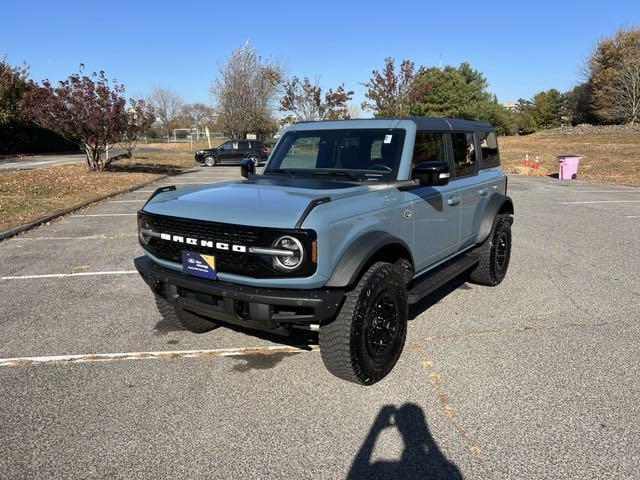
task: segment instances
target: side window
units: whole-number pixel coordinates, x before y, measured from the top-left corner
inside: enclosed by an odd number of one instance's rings
[[[480,169],[487,168],[496,167],[500,165],[500,160],[497,139],[495,132],[480,132],[479,135],[482,156],[479,167]]]
[[[452,133],[451,136],[453,150],[455,174],[455,177],[458,178],[474,174],[477,157],[474,140],[474,133]]]
[[[279,168],[286,169],[294,169],[298,168],[307,169],[314,169],[318,160],[320,149],[320,137],[303,137],[297,139],[290,145],[286,154],[282,160]]]
[[[247,141],[239,141],[238,144],[238,148],[241,150],[245,150],[249,149],[249,142]]]
[[[222,150],[231,150],[233,142],[228,141],[219,146],[218,148]]]
[[[426,162],[447,161],[444,138],[443,133],[438,133],[422,131],[417,131],[416,135],[412,162],[412,166]]]

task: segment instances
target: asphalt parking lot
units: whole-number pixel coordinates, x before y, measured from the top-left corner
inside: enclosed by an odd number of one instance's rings
[[[406,348],[392,375],[369,389],[340,381],[326,372],[316,349],[295,338],[285,342],[226,329],[195,336],[161,320],[148,289],[133,270],[132,260],[138,253],[135,213],[150,193],[151,187],[105,202],[0,244],[0,478],[474,478],[640,478],[640,252],[640,188],[511,176],[508,187],[516,207],[512,261],[507,279],[496,289],[459,282],[437,292],[412,311]],[[238,178],[237,166],[200,170],[158,184],[188,184]]]

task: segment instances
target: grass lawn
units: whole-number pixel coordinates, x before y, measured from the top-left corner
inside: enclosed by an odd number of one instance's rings
[[[165,144],[157,146],[167,147],[163,152],[134,152],[132,158],[118,160],[109,165],[106,172],[87,172],[84,164],[67,164],[31,170],[19,170],[0,173],[0,232],[48,215],[60,210],[84,203],[98,197],[119,191],[135,185],[156,179],[165,174],[176,174],[186,168],[191,168],[196,166],[189,144]]]
[[[582,156],[577,178],[595,182],[640,185],[640,133],[629,133],[566,134],[542,135],[536,134],[525,136],[502,137],[499,139],[502,165],[508,173],[534,174],[536,173],[544,175],[558,173],[556,155],[574,154]],[[532,162],[536,155],[540,156],[540,171],[536,171],[522,166],[522,159],[527,152]]]
[[[128,172],[87,172],[83,164],[70,164],[25,171],[0,172],[0,232],[37,219],[63,209],[78,205],[97,197],[118,191],[160,177],[158,173]]]

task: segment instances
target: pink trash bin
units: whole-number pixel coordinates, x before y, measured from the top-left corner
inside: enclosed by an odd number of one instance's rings
[[[557,157],[559,169],[559,179],[569,180],[577,178],[578,165],[582,157],[574,155],[563,155]]]

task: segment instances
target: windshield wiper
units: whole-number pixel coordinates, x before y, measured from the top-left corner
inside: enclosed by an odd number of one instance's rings
[[[279,174],[285,174],[292,178],[294,178],[293,171],[289,169],[269,169],[264,171],[264,174],[274,173]]]
[[[342,176],[358,182],[362,181],[362,178],[348,172],[339,170],[335,170],[337,171],[322,171],[312,172],[312,175],[319,175],[338,176]]]

